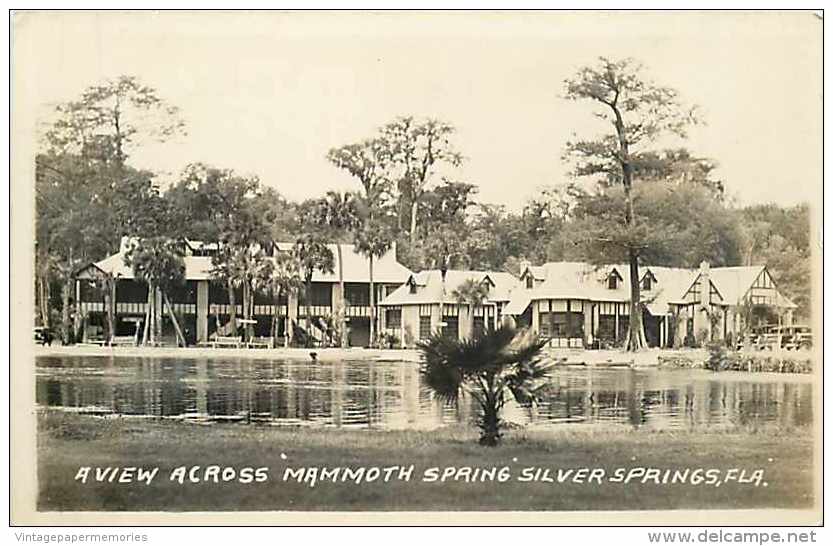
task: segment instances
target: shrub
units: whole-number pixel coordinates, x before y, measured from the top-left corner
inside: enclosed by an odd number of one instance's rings
[[[731,369],[731,365],[725,345],[721,342],[712,342],[708,344],[709,357],[703,365],[707,369],[716,372]]]

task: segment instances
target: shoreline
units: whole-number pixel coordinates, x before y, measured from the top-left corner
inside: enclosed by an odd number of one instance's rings
[[[317,362],[354,361],[421,363],[421,353],[415,349],[319,348],[283,348],[265,349],[185,347],[105,347],[89,345],[53,346],[36,345],[33,350],[34,357],[79,357],[94,356],[158,358],[207,359],[228,358],[252,360],[267,360],[282,359],[311,362],[310,353],[315,353]],[[702,367],[684,367],[666,366],[659,363],[659,358],[680,357],[695,360],[709,358],[705,349],[652,349],[635,354],[617,350],[600,350],[550,349],[545,351],[546,358],[553,359],[556,369],[620,370],[629,369],[635,371],[657,370],[668,371],[703,371],[723,380],[739,380],[749,378],[767,381],[813,381],[816,373],[798,373],[755,371],[750,372],[729,370],[712,372]]]
[[[253,360],[283,358],[298,360],[311,361],[310,353],[315,353],[317,361],[350,360],[396,361],[419,362],[420,356],[418,350],[402,349],[326,348],[283,348],[265,349],[182,347],[103,347],[90,345],[56,346],[38,346],[33,349],[35,357],[92,356],[154,357],[159,358],[175,357],[189,359],[220,358],[244,358]]]

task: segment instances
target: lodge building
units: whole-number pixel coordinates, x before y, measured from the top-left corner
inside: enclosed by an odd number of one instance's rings
[[[347,338],[350,345],[362,347],[370,345],[370,298],[369,261],[350,244],[340,244],[343,260],[344,294],[340,289],[337,245],[329,244],[334,260],[333,274],[316,270],[313,275],[311,292],[308,296],[304,291],[280,295],[277,304],[268,293],[254,292],[254,335],[266,336],[270,334],[273,315],[277,310],[279,336],[287,335],[289,324],[304,326],[306,317],[306,297],[310,297],[311,334],[320,339],[324,334],[319,327],[319,320],[343,310],[347,318]],[[115,314],[114,335],[131,335],[135,333],[137,321],[142,320],[147,310],[148,289],[146,284],[134,279],[132,269],[126,265],[125,258],[130,240],[124,238],[119,252],[95,263],[88,264],[77,273],[76,289],[77,314],[85,340],[103,332],[106,321],[105,296],[98,280],[104,273],[114,277],[112,298]],[[184,259],[186,283],[167,295],[190,344],[208,341],[216,330],[229,322],[231,308],[226,286],[212,277],[212,256],[217,250],[217,245],[187,240]],[[374,259],[373,272],[377,302],[392,292],[410,277],[411,271],[396,261],[395,245],[382,257]],[[271,255],[292,250],[292,243],[276,243],[270,251]],[[236,317],[243,317],[241,293],[236,293]],[[162,334],[173,343],[173,332],[168,330]],[[157,314],[164,317],[163,309],[157,309]]]
[[[461,340],[505,322],[532,328],[555,348],[605,348],[623,344],[629,328],[630,286],[627,265],[596,266],[579,262],[552,262],[537,266],[523,263],[519,277],[501,271],[431,270],[413,273],[397,261],[395,246],[382,257],[374,260],[378,331],[388,339],[391,346],[411,348],[437,331]],[[742,330],[745,322],[792,324],[795,304],[779,292],[766,266],[710,268],[704,261],[698,269],[640,266],[640,283],[646,339],[651,347],[677,347],[712,340],[728,340]],[[344,293],[340,290],[337,246],[331,243],[335,264],[333,273],[314,271],[311,293],[283,293],[276,304],[268,293],[254,293],[255,335],[269,336],[274,315],[279,337],[288,334],[290,325],[306,326],[306,298],[310,298],[311,334],[320,340],[326,337],[319,324],[343,310],[348,322],[348,345],[360,347],[370,346],[369,261],[350,244],[342,244]],[[76,290],[77,314],[85,339],[102,333],[106,322],[105,299],[99,280],[104,273],[114,278],[112,298],[115,314],[115,335],[132,335],[147,309],[147,285],[134,279],[132,271],[124,262],[129,240],[123,240],[120,252],[83,268],[77,273]],[[190,344],[208,341],[220,326],[228,324],[231,310],[226,286],[212,278],[212,257],[218,246],[186,240],[185,267],[186,284],[167,295]],[[457,301],[454,291],[472,281],[483,285],[486,296],[478,305]],[[292,243],[275,243],[270,254],[291,251]],[[240,294],[236,294],[236,315],[243,316]]]

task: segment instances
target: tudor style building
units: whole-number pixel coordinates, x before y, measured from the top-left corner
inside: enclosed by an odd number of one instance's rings
[[[311,294],[283,294],[277,303],[278,335],[286,335],[288,322],[302,325],[306,315],[306,297],[310,298],[310,315],[315,319],[331,316],[342,308],[348,320],[348,341],[351,346],[368,346],[370,342],[370,301],[369,264],[367,258],[357,252],[352,244],[342,244],[344,293],[340,289],[337,245],[330,244],[334,259],[334,273],[314,271]],[[147,285],[133,278],[133,273],[124,260],[130,240],[124,237],[119,253],[84,267],[77,273],[76,290],[77,314],[86,338],[102,331],[105,321],[105,295],[96,280],[103,273],[111,275],[115,281],[111,299],[114,303],[115,319],[115,335],[132,335],[135,331],[137,322],[145,316],[147,305]],[[217,250],[217,244],[206,244],[196,241],[186,241],[185,266],[186,285],[167,295],[190,344],[208,340],[218,326],[227,324],[230,314],[229,296],[225,285],[212,279],[212,256]],[[410,277],[411,271],[396,261],[396,251],[394,247],[383,256],[374,260],[373,273],[378,302]],[[267,293],[254,293],[254,327],[256,335],[269,335],[276,304]],[[289,252],[293,243],[276,243],[270,253]],[[241,299],[239,293],[235,299],[237,317],[243,317]],[[317,320],[313,324],[312,335],[322,334],[316,328]]]
[[[648,344],[654,347],[669,347],[712,340],[726,339],[740,332],[746,320],[752,325],[780,320],[784,324],[791,324],[795,304],[778,291],[765,266],[712,268],[704,261],[699,269],[693,269],[641,266],[641,295],[644,306],[643,320]],[[578,262],[554,262],[539,266],[524,266],[521,275],[522,290],[515,290],[503,313],[514,318],[516,323],[530,326],[542,335],[550,338],[553,347],[586,348],[612,346],[621,343],[627,335],[629,320],[630,285],[627,266],[595,266]]]

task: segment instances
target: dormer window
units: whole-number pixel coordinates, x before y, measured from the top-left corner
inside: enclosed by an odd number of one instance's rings
[[[644,275],[641,282],[641,286],[642,290],[649,291],[652,289],[653,285],[657,282],[656,278],[649,269]]]
[[[610,272],[607,279],[607,283],[608,289],[615,290],[619,288],[619,283],[623,280],[616,269],[615,269]]]

